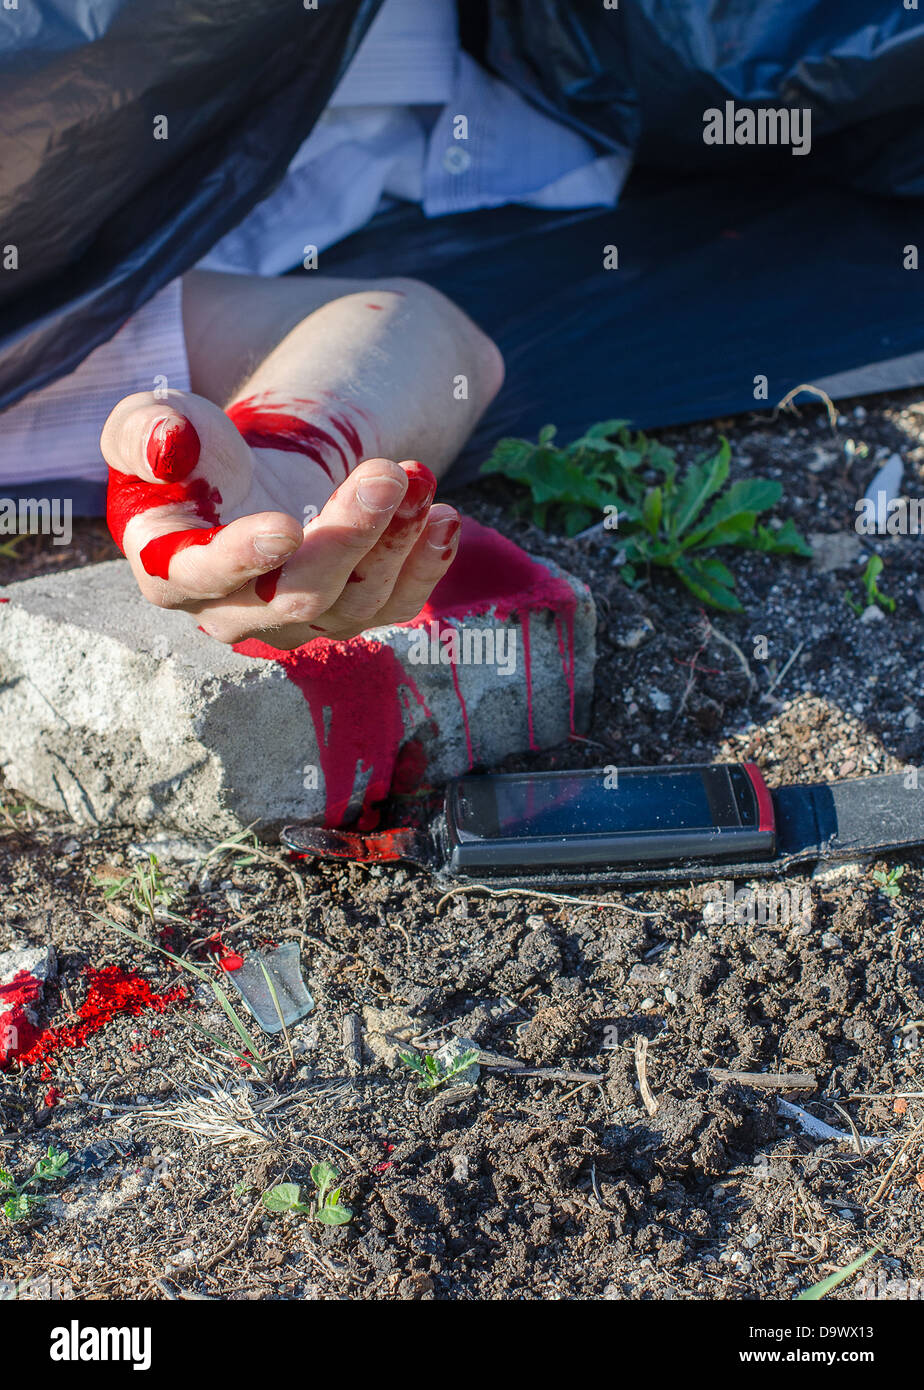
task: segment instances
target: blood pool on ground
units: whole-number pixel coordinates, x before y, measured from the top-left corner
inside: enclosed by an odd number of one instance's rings
[[[16,1019],[16,1043],[0,1054],[0,1064],[7,1065],[15,1059],[23,1066],[52,1062],[60,1051],[84,1046],[89,1038],[103,1028],[117,1015],[124,1014],[135,1016],[149,1009],[161,1014],[170,1004],[186,998],[187,992],[184,986],[177,986],[161,994],[155,992],[148,981],[139,975],[121,970],[118,966],[112,965],[98,969],[87,967],[88,987],[86,998],[77,1011],[77,1022],[40,1029],[29,1018],[29,1005],[40,991],[37,980],[24,972],[7,988],[4,1004],[16,1003],[22,1011],[22,1020]]]

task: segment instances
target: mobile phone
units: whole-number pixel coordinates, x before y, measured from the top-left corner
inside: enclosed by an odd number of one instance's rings
[[[773,856],[775,848],[774,808],[771,796],[755,763],[657,768],[612,768],[540,773],[475,775],[458,778],[448,787],[444,809],[449,869],[461,873],[514,874],[539,865],[543,870],[642,864],[680,864],[690,861],[724,862]]]

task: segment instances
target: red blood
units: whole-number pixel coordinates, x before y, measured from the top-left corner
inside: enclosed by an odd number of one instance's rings
[[[277,661],[308,702],[315,730],[326,788],[326,822],[337,826],[349,819],[358,772],[369,774],[363,805],[373,805],[389,795],[398,752],[405,732],[405,713],[415,702],[429,714],[420,695],[389,647],[360,637],[344,642],[319,638],[295,650],[281,652],[254,638],[235,645],[234,650],[243,655]]]
[[[33,1046],[39,1035],[33,1008],[41,999],[42,985],[38,979],[28,971],[22,970],[8,983],[0,988],[0,1066],[6,1066],[23,1051]]]
[[[0,598],[0,603],[8,603],[11,601],[7,598],[4,597]]]
[[[365,306],[373,310],[382,310],[384,306],[369,303]]]
[[[418,461],[413,461],[403,466],[408,478],[407,490],[397,511],[396,516],[405,516],[416,515],[431,501],[436,489],[436,480],[431,471]]]
[[[354,457],[354,464],[359,462],[364,454],[363,444],[359,434],[350,421],[343,416],[329,412],[329,421],[336,427],[343,436]],[[366,418],[363,412],[354,406],[355,412]]]
[[[502,622],[515,613],[520,613],[530,744],[534,748],[529,614],[540,609],[554,610],[562,663],[569,692],[569,721],[573,730],[574,710],[574,616],[577,598],[567,581],[550,573],[511,541],[467,517],[463,520],[457,557],[432,592],[431,599],[414,622],[415,626],[435,619],[442,624],[449,617],[461,619],[493,610]],[[472,753],[466,713],[454,665],[453,675],[465,725],[470,757]]]
[[[427,757],[425,749],[418,739],[412,739],[403,745],[398,754],[392,779],[391,791],[395,794],[409,794],[417,791],[425,783],[427,768]]]
[[[123,540],[126,526],[135,517],[157,507],[184,505],[190,514],[213,526],[220,525],[219,509],[222,501],[221,494],[204,479],[196,479],[189,483],[153,484],[110,468],[107,498],[107,520],[110,531],[120,549],[124,549]]]
[[[432,736],[439,735],[428,709],[389,647],[361,638],[339,643],[320,637],[294,651],[280,652],[254,638],[236,645],[235,650],[246,656],[277,661],[307,699],[320,751],[326,791],[325,823],[332,827],[343,825],[354,808],[354,790],[361,774],[369,774],[363,804],[364,821],[390,792],[415,790],[427,774],[422,744],[401,753],[407,714],[415,702],[426,711]],[[442,632],[450,619],[460,620],[493,610],[502,622],[516,612],[521,616],[528,715],[532,740],[532,703],[529,613],[539,610],[554,610],[563,670],[569,689],[572,728],[574,709],[574,614],[577,600],[571,587],[501,535],[467,518],[462,522],[459,552],[423,610],[407,627],[422,626],[435,620]],[[468,717],[455,665],[451,668],[471,760],[475,757]],[[394,848],[378,836],[378,855],[394,857]]]
[[[257,597],[267,604],[271,602],[275,596],[282,570],[281,566],[258,577],[255,583],[255,592]]]
[[[408,486],[400,504],[378,543],[392,550],[405,549],[414,538],[412,534],[420,528],[424,513],[432,501],[437,483],[431,471],[417,461],[404,466],[408,477]]]
[[[200,455],[200,440],[197,432],[190,421],[182,417],[157,421],[150,435],[146,450],[146,459],[154,475],[162,481],[175,482],[186,478],[197,465]]]
[[[452,556],[455,548],[455,544],[461,525],[461,518],[456,518],[447,528],[445,536],[440,553],[440,559],[444,561],[449,560]],[[446,526],[445,522],[438,525]],[[432,539],[429,543],[433,544]]]
[[[150,541],[140,552],[140,559],[145,572],[154,577],[168,580],[170,563],[176,553],[189,547],[209,544],[224,528],[219,526],[214,528],[196,528],[188,530],[169,532]]]
[[[21,1037],[16,1053],[21,1064],[27,1066],[50,1060],[62,1048],[83,1047],[89,1038],[120,1014],[136,1016],[146,1008],[162,1014],[170,1004],[186,997],[186,988],[178,986],[159,995],[154,992],[147,980],[112,965],[98,970],[89,966],[87,970],[89,985],[86,999],[77,1012],[80,1021],[75,1024],[48,1028],[37,1034],[24,1047]],[[12,1058],[8,1055],[3,1060],[8,1063]]]
[[[233,404],[226,412],[247,443],[254,448],[268,448],[304,454],[318,464],[333,482],[334,474],[325,457],[325,453],[336,452],[345,477],[350,470],[345,451],[332,435],[318,426],[290,413],[274,410],[258,404],[259,397],[251,397]]]

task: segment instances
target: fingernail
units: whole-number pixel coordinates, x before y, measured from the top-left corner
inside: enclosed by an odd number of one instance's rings
[[[197,432],[191,422],[183,417],[176,416],[162,419],[155,424],[150,434],[146,448],[146,459],[154,475],[161,481],[180,481],[190,474],[199,462],[201,443]]]
[[[461,519],[457,516],[437,520],[431,524],[427,531],[427,541],[436,550],[442,549],[450,544],[455,538],[461,526]]]
[[[397,516],[408,517],[423,509],[431,501],[436,489],[436,480],[433,474],[422,464],[415,462],[404,467],[408,477],[408,486],[402,502],[397,511]]]
[[[391,509],[402,495],[404,490],[400,481],[386,475],[380,475],[369,478],[363,478],[357,487],[357,496],[363,505],[373,512],[383,512]]]
[[[279,561],[293,553],[298,548],[298,542],[286,535],[277,533],[267,533],[256,537],[253,542],[255,550],[261,555],[270,560]]]

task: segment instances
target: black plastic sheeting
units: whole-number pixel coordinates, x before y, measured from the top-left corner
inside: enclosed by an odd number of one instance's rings
[[[451,473],[454,483],[471,479],[499,434],[535,435],[544,423],[554,423],[567,441],[595,420],[622,416],[645,428],[772,408],[792,387],[924,350],[924,271],[903,269],[903,248],[924,231],[921,205],[902,199],[874,199],[847,189],[772,181],[687,178],[648,174],[632,178],[616,210],[543,214],[516,208],[469,214],[442,223],[438,237],[416,208],[395,209],[326,254],[326,269],[335,274],[417,274],[453,298],[498,341],[508,366],[505,386]],[[603,269],[604,247],[617,246],[619,269]],[[766,376],[766,396],[755,396],[755,376]],[[879,373],[879,390],[889,384],[889,370]]]
[[[898,243],[907,243],[914,202],[873,204],[850,192],[819,191],[821,175],[853,189],[912,198],[924,195],[924,16],[894,0],[623,0],[612,10],[599,0],[466,0],[460,10],[464,42],[482,61],[538,104],[592,136],[600,149],[629,146],[643,164],[674,172],[665,185],[636,178],[617,213],[545,215],[515,209],[429,223],[407,209],[418,254],[405,268],[442,284],[499,336],[512,370],[501,410],[528,422],[539,394],[586,421],[612,406],[644,423],[701,417],[747,404],[741,362],[759,360],[782,381],[860,359],[863,334],[874,357],[922,345],[912,328],[913,273],[900,271]],[[289,0],[32,0],[15,10],[0,8],[0,247],[16,246],[20,268],[0,271],[0,409],[72,368],[166,282],[190,267],[273,186],[322,109],[381,0],[317,0],[317,10]],[[704,145],[703,111],[726,101],[811,107],[812,153],[796,158],[789,149]],[[385,221],[337,257],[325,252],[325,270],[365,253],[371,274],[393,271],[406,254]],[[599,266],[602,241],[620,241],[620,269],[602,290]],[[158,115],[168,116],[168,139],[154,139]]]
[[[813,163],[838,180],[872,192],[924,196],[924,9],[907,9],[902,0],[618,0],[618,9],[605,9],[605,0],[474,0],[491,11],[485,55],[492,68],[537,103],[608,143],[630,147],[644,164],[680,171],[753,169],[754,149],[747,146],[710,147],[703,143],[703,112],[731,100],[737,103],[811,108]],[[777,165],[792,158],[788,150],[777,150]],[[766,168],[775,153],[766,149]]]
[[[0,270],[0,409],[73,368],[161,287],[195,263],[277,183],[322,110],[381,0],[316,0],[317,9],[306,9],[300,0],[21,0],[17,10],[0,9],[0,265],[5,247],[16,247],[19,268]]]

